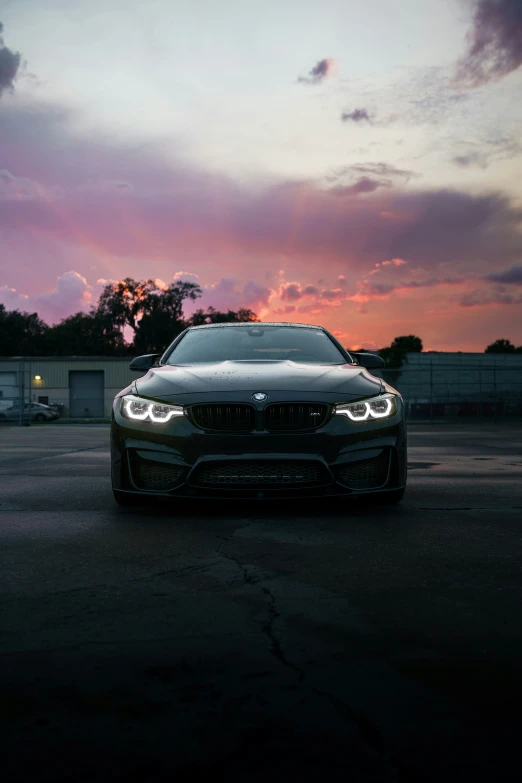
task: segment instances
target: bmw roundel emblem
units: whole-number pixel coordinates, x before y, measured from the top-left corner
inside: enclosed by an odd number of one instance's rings
[[[264,393],[258,392],[259,393],[254,393],[252,396],[253,399],[260,402],[265,400],[268,399],[268,395]]]

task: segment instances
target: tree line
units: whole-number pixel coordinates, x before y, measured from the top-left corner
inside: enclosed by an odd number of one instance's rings
[[[96,305],[88,312],[78,312],[49,327],[37,314],[15,310],[9,311],[0,303],[0,356],[133,356],[148,353],[161,353],[186,327],[212,323],[241,322],[258,321],[257,315],[250,309],[219,311],[212,307],[198,309],[188,318],[184,317],[183,310],[184,304],[198,299],[202,294],[200,286],[191,282],[179,280],[161,289],[153,279],[137,281],[129,277],[120,282],[106,285]],[[406,353],[423,351],[422,339],[414,335],[395,337],[390,345],[377,351],[390,369],[401,367]],[[506,339],[498,339],[485,348],[485,353],[521,354],[522,346],[517,347]],[[133,340],[129,343],[123,338],[126,327],[133,329]]]
[[[386,367],[391,368],[400,368],[403,363],[405,355],[408,353],[423,352],[423,344],[421,339],[414,335],[396,337],[392,342],[390,346],[379,350],[378,353],[384,359]],[[493,354],[522,354],[522,346],[517,347],[506,339],[498,339],[485,348],[484,353]],[[443,353],[438,351],[429,351],[429,353]]]
[[[250,321],[258,320],[257,315],[250,309],[219,311],[212,307],[198,309],[188,319],[183,316],[183,304],[197,300],[202,294],[200,285],[185,281],[175,281],[166,288],[159,288],[154,280],[135,281],[132,277],[105,287],[96,305],[88,312],[78,312],[49,327],[36,313],[9,311],[0,303],[0,356],[133,356],[148,353],[161,353],[186,327],[210,323]],[[127,326],[133,330],[133,341],[125,342],[124,330]]]

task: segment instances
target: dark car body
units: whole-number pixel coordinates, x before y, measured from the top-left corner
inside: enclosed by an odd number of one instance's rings
[[[132,364],[141,368],[155,359],[155,365],[114,399],[111,430],[112,481],[116,499],[124,505],[149,495],[210,498],[268,498],[378,494],[398,502],[406,484],[406,435],[402,400],[398,392],[358,363],[372,364],[371,356],[349,354],[325,329],[303,325],[302,329],[321,329],[342,353],[342,364],[301,363],[291,360],[231,361],[175,365],[176,348],[187,333],[196,329],[246,329],[245,323],[193,327],[180,335],[161,357],[141,357]],[[352,421],[342,415],[334,415],[334,405],[365,400],[387,392],[395,396],[396,412],[386,420]],[[121,398],[129,394],[154,402],[184,406],[184,414],[159,425],[124,417]],[[266,394],[266,399],[255,400],[254,394]]]

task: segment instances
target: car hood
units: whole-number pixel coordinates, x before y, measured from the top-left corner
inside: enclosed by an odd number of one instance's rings
[[[218,363],[183,366],[165,366],[153,368],[143,377],[136,381],[137,392],[141,396],[171,401],[181,395],[219,395],[239,394],[243,398],[244,394],[277,392],[284,393],[339,397],[353,399],[378,394],[383,386],[381,379],[371,375],[365,368],[348,364],[342,365],[321,365],[301,364],[286,360],[282,361],[226,361]]]

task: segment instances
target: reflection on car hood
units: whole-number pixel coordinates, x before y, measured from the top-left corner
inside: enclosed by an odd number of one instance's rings
[[[333,394],[355,399],[379,393],[382,381],[361,367],[352,365],[331,365],[299,364],[292,361],[225,361],[220,363],[202,364],[187,366],[166,366],[153,368],[143,377],[136,381],[138,395],[159,399],[171,399],[179,395],[190,394],[234,392],[275,392]]]

